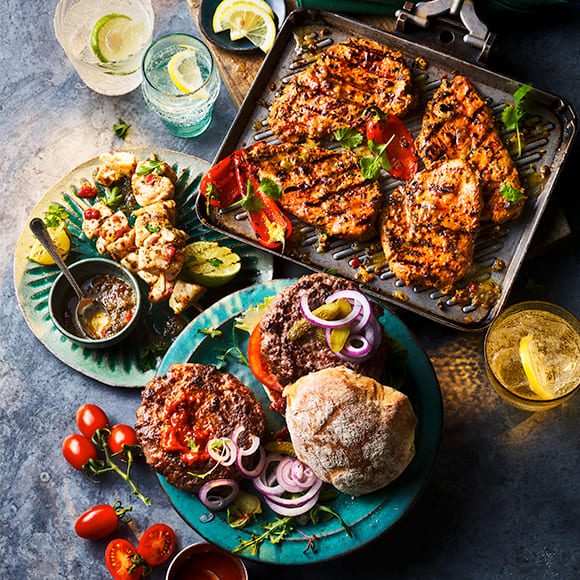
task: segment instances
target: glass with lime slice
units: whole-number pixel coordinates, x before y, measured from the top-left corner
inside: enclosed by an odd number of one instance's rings
[[[109,95],[121,95],[133,90],[142,82],[141,61],[144,53],[152,38],[154,17],[151,0],[129,0],[122,2],[115,0],[105,0],[98,2],[91,0],[61,0],[57,5],[54,21],[56,37],[78,73],[87,86],[98,93]]]

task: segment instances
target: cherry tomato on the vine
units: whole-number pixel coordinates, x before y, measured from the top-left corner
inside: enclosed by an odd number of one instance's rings
[[[83,435],[74,433],[67,436],[62,443],[62,451],[65,458],[69,464],[77,470],[82,471],[85,464],[91,459],[97,460],[97,453],[95,445]]]
[[[107,416],[101,408],[93,404],[85,404],[78,409],[76,413],[76,422],[79,429],[83,435],[89,439],[92,438],[95,433],[98,429],[104,429],[109,427],[109,421]]]
[[[175,547],[175,533],[169,526],[160,523],[152,526],[145,531],[138,544],[137,551],[147,562],[150,566],[156,566],[161,564],[167,560],[173,552]]]
[[[119,424],[111,427],[111,433],[107,440],[107,444],[112,452],[115,453],[122,451],[123,445],[132,446],[139,445],[134,429],[131,426],[123,424]]]
[[[75,524],[75,532],[81,537],[85,539],[92,540],[102,539],[112,534],[117,530],[119,521],[118,515],[115,509],[107,504],[102,504],[93,507],[85,511],[77,520]]]
[[[138,580],[142,577],[143,571],[142,566],[137,567],[130,575],[129,571],[134,564],[133,558],[137,553],[133,545],[125,539],[120,538],[116,538],[109,543],[106,549],[105,556],[107,568],[115,580]]]

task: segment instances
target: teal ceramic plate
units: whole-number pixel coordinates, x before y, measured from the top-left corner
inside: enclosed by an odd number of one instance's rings
[[[201,27],[204,34],[210,41],[223,48],[229,51],[236,52],[245,52],[259,50],[255,45],[245,38],[234,41],[230,40],[230,34],[229,30],[218,33],[213,32],[213,18],[215,11],[221,0],[202,0],[200,8],[199,21]],[[286,8],[284,0],[265,0],[270,6],[273,12],[277,30],[279,30],[286,16]]]
[[[416,434],[416,455],[407,469],[396,481],[379,491],[357,498],[343,495],[328,504],[338,513],[352,529],[353,536],[349,537],[337,519],[315,525],[297,526],[307,533],[316,535],[316,553],[309,550],[304,554],[308,540],[295,530],[287,539],[277,544],[263,543],[255,556],[245,551],[239,555],[263,562],[287,565],[312,563],[336,557],[352,551],[368,543],[393,526],[413,505],[426,483],[436,458],[442,430],[442,402],[438,382],[427,355],[417,340],[398,317],[387,310],[381,320],[385,330],[405,346],[409,352],[409,365],[403,390],[409,397],[418,418]],[[159,374],[164,374],[172,363],[192,362],[219,365],[218,358],[224,351],[234,346],[233,329],[234,317],[249,307],[262,302],[265,297],[274,295],[295,280],[273,280],[237,292],[219,301],[193,321],[175,341],[159,367]],[[224,513],[216,513],[213,518],[195,495],[178,490],[159,475],[161,484],[176,511],[203,537],[229,551],[235,549],[242,540],[250,539],[250,533],[261,533],[258,523],[273,522],[275,517],[266,507],[257,524],[241,530],[230,528],[224,520]],[[268,410],[269,400],[247,366],[237,363],[233,356],[227,356],[222,369],[233,374],[252,389],[266,411],[268,427],[273,433],[284,425],[281,415]],[[247,333],[236,329],[235,342],[243,353],[247,352]],[[198,330],[211,327],[222,330],[222,337],[213,339]]]
[[[82,348],[65,338],[53,325],[48,312],[48,297],[51,287],[59,272],[56,266],[41,266],[28,260],[27,256],[35,239],[27,226],[15,247],[14,273],[17,298],[29,327],[41,342],[56,356],[71,367],[88,376],[112,386],[141,387],[155,375],[155,367],[159,359],[146,356],[151,344],[158,344],[161,349],[171,343],[175,334],[188,323],[198,312],[194,310],[175,316],[166,303],[151,305],[146,299],[148,288],[143,282],[141,288],[145,298],[139,325],[128,339],[115,347],[98,351]],[[153,153],[173,166],[179,178],[176,188],[177,226],[189,233],[190,241],[214,240],[233,249],[242,259],[242,270],[234,280],[223,287],[209,290],[199,304],[204,307],[240,288],[271,279],[273,272],[273,258],[267,254],[209,230],[199,222],[194,209],[198,185],[202,175],[209,167],[208,163],[196,157],[158,148],[137,148],[131,150],[139,160],[147,159]],[[74,195],[72,188],[85,180],[92,180],[93,173],[99,164],[99,158],[94,158],[80,165],[48,191],[34,209],[30,217],[43,217],[52,203],[62,206],[68,213],[67,225],[71,234],[72,248],[66,263],[72,263],[84,258],[98,256],[94,240],[87,240],[81,230],[83,205],[84,201]],[[147,369],[147,362],[151,362],[153,368]]]

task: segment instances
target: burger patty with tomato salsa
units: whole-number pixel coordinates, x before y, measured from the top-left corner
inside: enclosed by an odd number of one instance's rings
[[[218,370],[215,366],[188,363],[171,365],[167,373],[150,381],[142,392],[142,405],[137,409],[136,433],[148,464],[158,473],[164,476],[171,485],[188,492],[196,492],[209,480],[221,478],[240,479],[240,475],[235,465],[227,467],[218,464],[207,454],[207,444],[212,438],[229,437],[236,426],[243,426],[245,430],[240,439],[252,434],[261,438],[265,430],[265,418],[263,410],[250,389],[232,375]],[[213,469],[212,473],[204,478],[198,477]]]
[[[285,386],[312,372],[342,365],[364,375],[379,379],[382,373],[387,353],[387,347],[384,335],[380,337],[381,343],[376,352],[368,361],[356,363],[344,361],[312,332],[308,332],[293,342],[288,337],[288,333],[295,323],[303,318],[300,306],[300,300],[303,294],[307,293],[309,306],[313,310],[323,305],[328,297],[336,291],[346,289],[358,290],[357,286],[350,281],[322,273],[318,273],[303,277],[293,284],[289,286],[276,296],[260,320],[261,346],[261,353],[270,373],[276,377],[281,386]],[[382,306],[371,302],[375,317],[379,318],[382,314]]]

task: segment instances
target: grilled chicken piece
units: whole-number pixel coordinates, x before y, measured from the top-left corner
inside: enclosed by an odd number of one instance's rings
[[[381,220],[381,242],[391,271],[399,278],[408,284],[431,285],[446,293],[465,275],[472,262],[474,243],[474,234],[477,230],[482,206],[479,179],[467,162],[458,159],[435,164],[429,169],[415,174],[412,180],[402,185],[393,192],[385,206]]]
[[[428,168],[438,160],[459,158],[467,160],[481,179],[481,191],[484,203],[481,219],[501,223],[517,218],[523,209],[524,199],[514,202],[504,199],[500,191],[502,184],[506,184],[523,193],[516,168],[495,126],[495,119],[490,108],[467,79],[458,75],[452,79],[448,77],[443,78],[441,85],[427,105],[422,125],[422,129],[416,141],[417,151]]]
[[[136,158],[133,154],[126,152],[116,152],[114,153],[107,153],[100,156],[100,161],[105,165],[98,168],[95,180],[99,183],[108,187],[118,181],[123,177],[131,177],[135,171],[137,164]]]
[[[136,173],[132,177],[131,182],[133,193],[138,204],[142,206],[146,206],[166,200],[173,199],[175,189],[173,183],[170,178],[152,173],[145,175],[140,175]]]
[[[348,239],[365,240],[376,234],[375,223],[377,219],[382,197],[377,181],[365,179],[360,172],[357,155],[347,150],[331,151],[320,147],[285,144],[271,146],[260,143],[243,152],[252,171],[261,179],[267,177],[277,182],[283,191],[280,201],[282,208],[330,236],[338,236]]]
[[[346,127],[361,129],[367,120],[365,112],[371,104],[386,112],[401,116],[415,103],[416,92],[412,84],[410,69],[406,66],[401,54],[373,41],[360,38],[352,38],[334,46],[323,52],[312,66],[289,82],[281,96],[273,103],[268,120],[270,128],[282,141],[295,142],[305,138],[331,138],[335,130]]]
[[[195,302],[206,292],[206,288],[197,284],[187,281],[181,279],[177,279],[169,300],[169,305],[175,314],[179,314],[185,310]]]
[[[91,207],[99,212],[99,217],[88,219],[83,217],[82,230],[85,235],[88,239],[93,239],[99,235],[102,225],[106,219],[113,215],[113,212],[101,199]]]
[[[101,254],[108,253],[115,259],[119,261],[129,253],[135,249],[135,234],[133,229],[129,226],[128,219],[122,211],[117,211],[116,213],[105,219],[100,228],[99,235],[96,244],[97,251]]]

